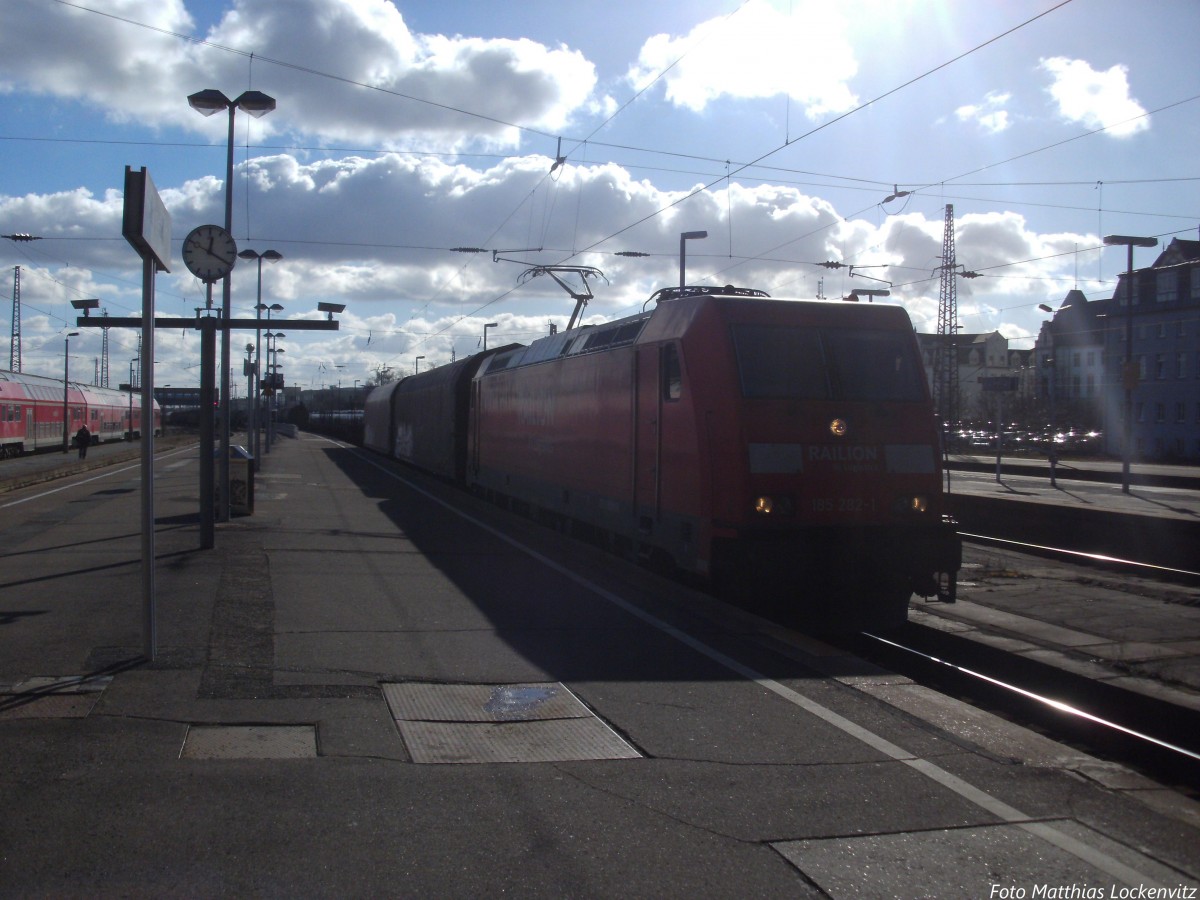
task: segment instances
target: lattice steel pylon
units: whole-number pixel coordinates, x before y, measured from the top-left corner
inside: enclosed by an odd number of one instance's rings
[[[99,376],[99,385],[106,388],[109,387],[109,327],[102,327],[102,347],[101,364]],[[102,313],[103,318],[107,320],[108,314],[106,308]]]
[[[10,357],[9,370],[18,373],[22,372],[21,345],[21,311],[20,288],[20,266],[14,266],[14,278],[12,308],[12,323],[10,347]]]
[[[955,256],[953,204],[945,206],[945,218],[938,312],[938,346],[934,357],[933,388],[935,409],[947,432],[944,436],[944,446],[948,447],[949,437],[958,421],[958,409],[959,389],[957,347],[957,311],[956,286],[957,266]]]

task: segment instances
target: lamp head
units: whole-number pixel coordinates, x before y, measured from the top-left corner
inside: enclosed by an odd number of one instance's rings
[[[1103,238],[1103,243],[1107,246],[1122,246],[1145,247],[1152,247],[1157,246],[1158,242],[1156,238],[1152,237],[1143,237],[1119,235],[1108,235]]]
[[[188,96],[189,105],[195,110],[206,117],[226,109],[231,105],[231,101],[220,91],[216,89],[207,89]]]
[[[239,109],[256,118],[260,117],[276,109],[276,100],[262,92],[254,90],[249,90],[240,95],[234,103]]]

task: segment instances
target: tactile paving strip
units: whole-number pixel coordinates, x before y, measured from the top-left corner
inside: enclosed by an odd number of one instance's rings
[[[537,762],[639,758],[639,753],[585,707],[564,685],[556,683],[504,685],[451,685],[422,683],[384,684],[385,697],[414,763],[464,763]]]
[[[288,726],[246,725],[194,725],[189,727],[180,755],[181,759],[269,759],[308,758],[317,756],[315,727],[311,725]]]

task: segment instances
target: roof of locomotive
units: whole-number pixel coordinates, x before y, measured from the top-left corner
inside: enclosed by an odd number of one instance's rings
[[[754,311],[752,318],[764,317],[776,321],[782,316],[810,321],[817,319],[829,324],[855,324],[870,320],[886,327],[911,327],[911,321],[903,307],[887,304],[866,304],[793,298],[773,298],[764,291],[727,285],[722,287],[692,286],[661,289],[652,294],[640,313],[597,325],[586,325],[538,339],[527,345],[513,345],[498,352],[479,369],[477,377],[560,358],[610,350],[640,342],[666,340],[682,336],[697,317],[715,308],[725,314]],[[646,309],[653,301],[654,309]]]

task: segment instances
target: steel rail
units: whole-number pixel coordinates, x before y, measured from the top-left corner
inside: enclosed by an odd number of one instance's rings
[[[971,542],[1005,545],[1018,549],[1050,555],[1071,557],[1089,562],[1124,567],[1148,573],[1192,580],[1200,580],[1200,572],[1163,566],[1083,551],[1059,548],[1002,538],[959,532],[960,537]]]
[[[865,637],[906,653],[915,655],[928,662],[947,667],[957,673],[989,684],[1042,705],[1047,708],[1121,733],[1125,735],[1180,755],[1200,764],[1200,753],[1188,749],[1094,714],[1078,707],[1035,692],[986,674],[869,632],[861,632]]]

